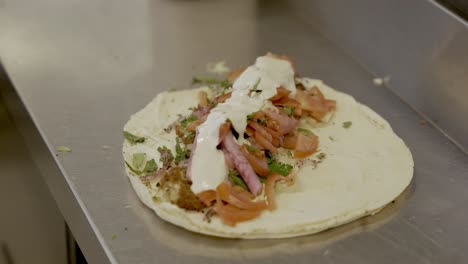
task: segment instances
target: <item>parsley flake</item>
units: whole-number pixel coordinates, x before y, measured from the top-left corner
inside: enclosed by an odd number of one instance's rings
[[[247,123],[248,121],[249,123],[250,119],[251,121],[254,115],[254,113],[250,113],[252,114],[247,115],[246,120],[247,118]]]
[[[132,157],[132,161],[133,167],[137,169],[141,167],[144,163],[146,159],[146,154],[144,153],[134,153]]]
[[[276,172],[284,176],[287,176],[293,168],[293,166],[285,163],[283,163],[273,159],[268,159],[268,165],[270,173]]]
[[[310,130],[302,128],[298,128],[298,132],[299,132],[305,135],[313,135],[313,131],[312,133]]]
[[[198,117],[194,115],[191,115],[183,119],[180,123],[180,125],[184,128],[186,128],[188,124],[198,119]]]
[[[240,176],[239,172],[235,169],[231,170],[230,170],[228,174],[228,177],[232,183],[238,185],[243,188],[243,189],[248,190],[248,188],[245,182]]]
[[[189,159],[189,151],[187,150],[183,150],[181,146],[180,145],[180,139],[178,138],[176,138],[176,154],[175,159],[177,163],[181,161],[186,160],[188,157]]]
[[[59,152],[72,152],[71,148],[70,148],[66,146],[59,146],[55,149]]]
[[[158,168],[158,167],[154,159],[150,159],[152,160],[147,161],[145,166],[143,170],[146,173],[151,173],[157,170]]]
[[[347,121],[342,123],[342,127],[346,129],[351,127],[352,126],[352,122],[351,121]]]
[[[126,131],[123,131],[123,135],[125,139],[126,139],[132,143],[143,143],[146,139],[145,137],[137,136],[130,133]]]
[[[295,107],[290,107],[286,106],[283,108],[286,113],[289,117],[292,117],[293,116],[295,111]]]

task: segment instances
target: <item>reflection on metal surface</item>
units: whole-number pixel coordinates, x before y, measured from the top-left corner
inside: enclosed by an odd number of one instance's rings
[[[292,1],[291,5],[306,22],[317,28],[378,76],[390,75],[392,80],[388,87],[419,112],[428,118],[466,152],[468,151],[468,128],[465,124],[465,117],[468,112],[468,39],[468,22],[460,19],[430,0],[420,1],[388,1],[382,0],[376,1],[362,0],[345,2],[337,0],[328,1]]]
[[[14,262],[10,251],[6,243],[2,242],[0,242],[0,245],[3,261],[5,261],[1,263],[9,264],[13,264],[16,262]]]

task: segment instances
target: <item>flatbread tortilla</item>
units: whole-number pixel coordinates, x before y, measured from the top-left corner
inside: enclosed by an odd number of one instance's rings
[[[327,98],[336,100],[337,104],[336,110],[326,123],[317,123],[301,120],[301,127],[306,127],[320,138],[319,150],[311,164],[300,169],[292,186],[281,185],[276,189],[277,208],[273,211],[265,211],[258,217],[252,220],[239,223],[233,227],[225,225],[216,217],[207,222],[203,213],[184,210],[169,202],[153,183],[147,186],[126,167],[126,171],[132,185],[141,201],[163,219],[193,232],[222,237],[250,239],[261,238],[282,238],[300,236],[315,233],[347,223],[359,218],[376,213],[402,193],[409,184],[413,175],[413,160],[410,152],[405,144],[393,131],[390,125],[380,116],[368,107],[355,101],[351,96],[333,89],[318,80],[304,78],[300,80],[307,88],[315,84]],[[133,153],[146,153],[148,159],[159,161],[158,147],[166,146],[174,151],[176,135],[173,130],[169,133],[163,131],[181,115],[191,114],[189,108],[197,105],[197,95],[200,90],[211,92],[207,87],[197,89],[160,93],[144,108],[132,116],[125,126],[124,130],[147,138],[144,143],[135,144],[125,141],[123,145],[123,156],[126,161],[131,161]]]

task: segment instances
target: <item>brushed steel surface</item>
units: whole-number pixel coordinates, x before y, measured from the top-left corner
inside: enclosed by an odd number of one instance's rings
[[[433,127],[420,122],[422,118],[386,87],[374,87],[371,72],[298,15],[296,7],[285,1],[174,1],[115,0],[77,1],[44,0],[40,1],[0,0],[0,57],[16,89],[17,99],[11,91],[2,91],[10,96],[10,108],[23,109],[17,105],[21,99],[37,130],[25,119],[22,127],[25,134],[40,136],[29,145],[42,150],[35,157],[45,174],[46,181],[89,263],[251,263],[312,263],[467,263],[468,217],[467,213],[468,157],[446,137]],[[138,200],[125,176],[121,154],[121,129],[129,116],[141,108],[160,91],[173,87],[187,88],[193,75],[204,75],[206,63],[224,58],[232,68],[251,64],[255,57],[268,51],[287,54],[294,58],[301,75],[321,78],[333,87],[351,94],[386,118],[411,149],[415,160],[415,176],[411,185],[397,201],[378,214],[320,234],[292,239],[247,241],[212,238],[191,233],[160,220]],[[53,156],[55,147],[61,145],[71,146],[72,152]]]
[[[385,0],[371,1],[367,0],[345,1],[336,0],[324,1],[290,1],[302,18],[343,48],[378,77],[390,77],[388,86],[419,112],[426,116],[468,153],[468,128],[466,124],[468,109],[468,22],[457,17],[434,1],[428,0],[413,1],[397,0]]]

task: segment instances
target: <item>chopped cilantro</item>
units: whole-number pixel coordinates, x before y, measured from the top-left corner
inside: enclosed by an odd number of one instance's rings
[[[302,128],[298,128],[298,132],[299,132],[305,135],[313,135],[313,131],[312,133],[310,130]]]
[[[280,174],[284,176],[287,176],[290,172],[292,170],[293,166],[285,163],[283,163],[273,159],[268,159],[268,163],[270,173],[275,172]]]
[[[152,160],[147,161],[145,166],[143,170],[146,173],[151,173],[157,170],[158,168],[158,167],[154,159],[150,159]]]
[[[293,115],[295,111],[295,107],[290,107],[286,106],[283,108],[286,113],[289,117],[293,116]]]
[[[160,161],[166,164],[166,165],[170,165],[174,159],[174,157],[170,149],[169,149],[165,146],[161,147],[157,147],[159,148],[157,149],[160,154]]]
[[[184,133],[184,137],[187,138],[194,137],[195,135],[195,131],[185,131]]]
[[[288,157],[293,158],[293,155],[291,151],[289,149],[287,152]]]
[[[258,177],[261,183],[266,183],[266,178],[264,177]]]
[[[250,145],[247,145],[246,147],[249,152],[256,152],[257,150],[254,146]]]
[[[351,121],[347,121],[342,123],[343,128],[347,128],[346,129],[351,127],[352,126],[352,122]]]
[[[146,154],[144,153],[134,153],[132,157],[132,161],[133,167],[137,169],[141,167],[144,163],[146,159]]]
[[[126,131],[123,131],[123,134],[124,138],[133,143],[142,143],[147,139],[144,137],[142,137],[134,135]]]
[[[135,153],[132,158],[132,162],[133,166],[131,165],[126,161],[125,162],[130,171],[136,175],[146,175],[155,171],[159,168],[158,167],[154,159],[147,161],[142,171],[138,169],[142,166],[146,159],[146,154],[144,153]]]
[[[227,79],[224,80],[219,83],[220,87],[224,88],[225,90],[230,88],[231,86],[231,85]]]
[[[184,160],[188,158],[189,158],[189,151],[187,150],[183,150],[180,145],[180,139],[178,138],[176,138],[176,156],[175,158],[176,162],[179,162]]]
[[[246,190],[248,190],[248,188],[245,182],[240,176],[238,171],[234,169],[229,171],[228,176],[232,183],[238,185]]]
[[[188,124],[198,119],[198,117],[194,115],[191,115],[183,119],[180,123],[183,128],[186,128]]]
[[[248,122],[253,118],[254,114],[255,113],[250,113],[252,114],[247,115],[246,120],[247,118],[247,122]]]
[[[117,238],[117,234],[113,233],[115,234],[112,234],[111,239],[113,240]]]

